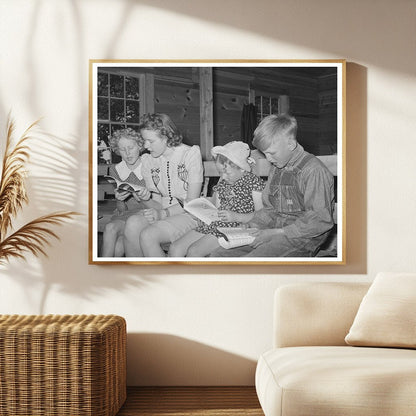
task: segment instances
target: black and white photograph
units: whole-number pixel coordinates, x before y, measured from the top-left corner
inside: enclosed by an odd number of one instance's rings
[[[171,263],[176,264],[345,264],[345,60],[238,61],[90,61],[90,167],[89,259],[92,264],[122,263],[155,264]]]

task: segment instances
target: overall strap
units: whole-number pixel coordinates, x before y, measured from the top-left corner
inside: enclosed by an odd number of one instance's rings
[[[310,153],[306,152],[305,153],[304,157],[300,160],[300,162],[293,166],[293,170],[297,171],[298,174],[303,168],[311,159],[315,157],[315,156]]]
[[[301,159],[297,164],[291,165],[285,167],[280,170],[280,175],[279,184],[289,186],[296,185],[299,175],[304,167],[314,156],[311,154],[305,152],[304,156]]]

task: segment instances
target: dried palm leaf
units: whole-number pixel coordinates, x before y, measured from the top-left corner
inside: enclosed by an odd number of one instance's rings
[[[26,140],[30,138],[31,129],[38,123],[36,122],[29,126],[14,146],[12,142],[15,128],[14,122],[9,118],[7,129],[7,134],[5,152],[3,160],[0,184],[0,239],[4,236],[9,228],[12,226],[12,219],[23,206],[23,204],[28,202],[28,199],[25,187],[25,179],[27,176],[25,165],[29,158],[29,149],[26,145]]]
[[[38,121],[31,124],[13,146],[13,140],[15,124],[9,115],[7,127],[7,134],[5,150],[0,181],[0,264],[5,263],[11,257],[24,258],[24,252],[30,252],[35,255],[42,254],[46,256],[45,246],[50,245],[49,238],[60,238],[48,227],[60,224],[78,213],[70,211],[64,212],[58,212],[43,216],[31,221],[5,238],[8,231],[12,226],[12,219],[18,212],[28,200],[25,185],[25,180],[27,176],[27,172],[25,166],[29,158],[29,149],[25,142],[31,137],[31,131]]]
[[[35,255],[43,254],[43,255],[47,256],[44,247],[50,244],[49,238],[53,237],[59,240],[59,238],[57,234],[49,228],[52,225],[60,225],[64,221],[79,213],[68,211],[70,212],[58,212],[43,216],[31,221],[23,226],[18,230],[7,237],[4,241],[0,242],[0,264],[6,263],[10,257],[24,258],[24,252],[30,252]]]

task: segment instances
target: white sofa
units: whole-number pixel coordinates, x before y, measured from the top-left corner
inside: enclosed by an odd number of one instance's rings
[[[256,388],[259,400],[266,416],[351,416],[407,416],[416,415],[416,349],[367,347],[348,346],[344,340],[354,320],[363,297],[367,292],[370,285],[357,283],[305,283],[285,286],[278,289],[275,294],[274,321],[274,348],[261,356],[258,362],[256,373]],[[416,326],[409,329],[416,335]]]

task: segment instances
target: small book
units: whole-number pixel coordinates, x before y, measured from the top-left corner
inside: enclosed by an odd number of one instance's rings
[[[220,219],[218,216],[218,210],[213,203],[205,198],[201,197],[190,201],[184,204],[183,208],[185,210],[205,223],[209,225],[214,221],[219,221]]]
[[[256,239],[250,232],[256,229],[252,228],[224,227],[219,227],[216,229],[224,235],[224,237],[219,237],[218,241],[222,248],[228,249],[248,245],[252,243]]]
[[[113,177],[108,175],[105,175],[106,180],[110,183],[114,184],[115,185],[115,189],[119,192],[125,192],[132,193],[140,190],[144,188],[143,186],[131,184],[126,182],[120,181]]]

